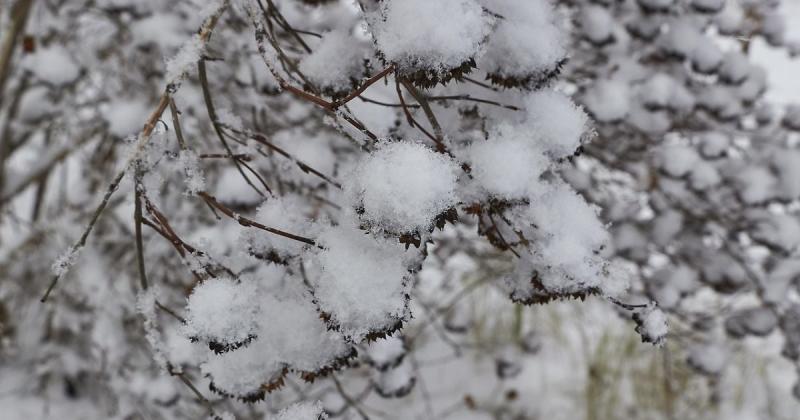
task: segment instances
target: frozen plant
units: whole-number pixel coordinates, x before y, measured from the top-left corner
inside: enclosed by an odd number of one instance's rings
[[[796,366],[800,349],[798,312],[800,163],[798,107],[772,107],[763,100],[768,74],[747,56],[753,38],[781,47],[786,41],[776,1],[734,0],[326,0],[44,1],[16,0],[0,12],[0,279],[0,320],[0,383],[13,397],[70,418],[135,418],[304,419],[390,417],[403,407],[411,417],[528,417],[546,401],[523,401],[508,389],[501,404],[467,390],[472,383],[506,388],[532,375],[531,366],[559,349],[531,323],[532,306],[577,299],[606,307],[645,343],[665,346],[709,378],[724,376],[733,346],[744,337],[782,336],[783,355]],[[441,399],[444,381],[468,373],[478,380],[461,383],[457,402]],[[440,360],[472,364],[430,378]],[[464,302],[472,294],[492,302],[485,307]]]

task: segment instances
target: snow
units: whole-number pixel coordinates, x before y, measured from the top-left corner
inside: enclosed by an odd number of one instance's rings
[[[724,56],[718,72],[721,78],[725,81],[732,84],[738,84],[744,81],[748,77],[751,66],[747,57],[739,51],[728,51]]]
[[[486,8],[504,17],[495,23],[496,27],[489,37],[484,54],[479,61],[479,68],[491,74],[506,78],[515,78],[540,77],[555,68],[557,63],[566,57],[568,38],[559,23],[558,18],[549,0],[516,1],[512,0],[482,1]]]
[[[131,31],[137,44],[146,45],[152,43],[156,44],[164,51],[170,51],[178,49],[186,37],[178,30],[181,26],[181,20],[177,16],[166,14],[154,14],[143,19],[135,21],[131,27]]]
[[[614,21],[612,16],[605,7],[598,6],[591,6],[582,9],[579,19],[582,30],[587,39],[596,44],[603,44],[613,40],[613,35]]]
[[[392,0],[381,3],[380,16],[373,16],[370,26],[378,49],[389,62],[396,63],[401,71],[412,71],[418,69],[446,72],[459,66],[476,56],[484,39],[489,34],[491,19],[483,11],[480,4],[474,0],[441,0],[437,1],[419,0]]]
[[[408,394],[415,384],[416,380],[414,374],[412,365],[407,362],[403,362],[399,366],[383,371],[376,372],[373,381],[376,388],[376,392],[384,398],[399,398]]]
[[[701,160],[691,171],[690,176],[690,181],[692,188],[701,191],[707,190],[716,186],[722,182],[722,178],[716,167],[709,163]]]
[[[709,342],[711,343],[699,343],[694,345],[690,348],[688,361],[691,366],[704,373],[710,375],[717,375],[721,373],[727,362],[730,357],[730,351],[720,343]]]
[[[224,153],[211,128],[196,77],[189,77],[176,103],[190,151],[175,142],[167,110],[144,156],[146,192],[181,238],[199,250],[182,258],[170,241],[145,225],[144,254],[151,289],[139,294],[132,224],[133,182],[126,176],[101,216],[74,271],[62,279],[44,310],[35,303],[51,278],[47,266],[88,220],[106,185],[107,172],[128,156],[120,139],[140,131],[164,84],[162,56],[171,56],[170,71],[187,77],[204,51],[190,39],[201,16],[220,7],[222,0],[177,2],[107,0],[108,13],[80,13],[61,2],[34,10],[8,75],[9,111],[0,121],[14,139],[5,167],[6,190],[22,191],[4,203],[0,273],[0,299],[0,411],[14,418],[197,418],[210,412],[185,384],[191,381],[221,418],[274,418],[279,409],[300,401],[277,416],[342,417],[399,413],[399,417],[473,419],[493,413],[510,418],[580,418],[595,401],[603,417],[664,417],[659,407],[642,406],[630,389],[664,389],[663,352],[635,342],[634,325],[645,341],[662,344],[671,326],[670,364],[692,391],[674,396],[677,416],[702,418],[695,407],[732,420],[798,411],[789,403],[800,349],[800,309],[797,305],[800,190],[799,110],[763,99],[768,75],[789,70],[751,55],[798,25],[779,23],[769,1],[730,0],[718,16],[698,9],[721,7],[720,0],[590,0],[579,2],[493,0],[271,1],[269,24],[256,5],[254,23],[242,19],[241,1],[215,27],[209,46],[214,62],[209,86],[231,145],[271,187],[263,196],[250,187],[231,160],[199,156]],[[396,52],[401,77],[458,78],[441,86],[422,86],[442,129],[442,147],[437,147],[406,119],[391,74],[333,113],[307,101],[303,93],[335,98],[393,62],[385,52]],[[304,243],[236,224],[243,217],[310,239]],[[233,211],[233,218],[209,210],[195,194],[206,190]],[[63,67],[34,68],[35,57],[62,48],[50,61]],[[425,128],[432,124],[413,98],[407,111]],[[53,266],[63,276],[76,257],[67,252]],[[698,380],[686,369],[686,355],[698,370],[718,377]],[[376,135],[371,138],[347,125],[350,116]],[[252,26],[261,42],[268,70],[254,49]],[[279,153],[248,135],[251,130],[288,153]],[[227,400],[269,398],[253,407]],[[471,81],[459,77],[476,61]],[[778,384],[761,376],[778,370]],[[782,95],[791,100],[792,90],[779,84]],[[325,176],[304,172],[305,163]],[[596,390],[613,398],[592,399]]]
[[[274,355],[266,349],[253,344],[222,354],[212,356],[207,362],[201,365],[202,372],[211,378],[214,389],[229,395],[245,398],[257,398],[262,392],[262,384],[271,384],[283,377],[285,367],[276,359],[269,357]]]
[[[325,135],[312,136],[299,130],[289,130],[281,132],[271,140],[275,144],[291,155],[293,159],[276,156],[275,159],[279,159],[278,167],[289,179],[306,184],[313,185],[325,183],[319,178],[305,172],[297,165],[298,161],[316,170],[330,178],[336,173],[337,165],[337,158],[331,149],[332,145],[329,137]]]
[[[71,53],[61,45],[54,44],[38,49],[34,54],[26,56],[23,61],[23,66],[30,71],[42,81],[55,85],[61,85],[69,83],[75,80],[79,77],[81,69]]]
[[[347,32],[339,30],[325,33],[322,39],[313,49],[312,53],[304,56],[299,64],[300,71],[313,83],[323,89],[328,89],[338,92],[346,92],[353,88],[354,81],[360,80],[364,72],[364,62],[366,55],[362,42]]]
[[[599,209],[586,202],[584,198],[563,183],[556,183],[547,186],[531,197],[530,204],[522,215],[533,227],[530,238],[534,239],[532,249],[533,262],[539,267],[542,284],[549,290],[556,292],[570,292],[584,288],[598,286],[602,283],[604,262],[595,253],[607,244],[610,238],[603,224],[598,217]]]
[[[277,197],[269,197],[257,210],[254,220],[264,225],[297,235],[308,237],[314,237],[318,230],[310,219],[305,216],[308,212],[306,202],[299,197],[292,195]],[[247,228],[241,228],[241,239],[247,246],[248,252],[263,256],[275,255],[283,259],[297,256],[308,245],[296,240],[277,235],[257,229]]]
[[[445,155],[439,154],[421,144],[405,141],[385,141],[373,152],[361,160],[351,175],[347,177],[344,187],[348,194],[352,205],[356,208],[363,207],[363,219],[378,227],[397,232],[423,231],[430,228],[436,216],[455,205],[458,201],[456,185],[459,168],[457,164]]]
[[[72,266],[76,263],[80,253],[80,249],[76,249],[70,248],[70,249],[58,256],[53,262],[51,266],[51,273],[59,277],[67,274]]]
[[[270,362],[276,360],[297,371],[312,373],[317,373],[351,354],[351,347],[338,332],[330,330],[321,319],[301,279],[296,277],[289,277],[284,280],[292,283],[284,287],[285,293],[278,293],[262,300],[263,316],[260,320],[261,324],[257,339],[253,346],[261,351],[263,357],[274,353],[275,360],[266,359]]]
[[[165,61],[166,69],[166,80],[172,83],[182,80],[186,75],[197,63],[202,57],[205,52],[205,43],[198,33],[183,43],[177,53]]]
[[[707,37],[701,37],[691,52],[690,57],[695,70],[702,73],[711,73],[717,70],[723,59],[723,52],[713,41]]]
[[[792,199],[800,197],[800,151],[795,149],[781,149],[780,151],[776,151],[772,157],[771,161],[771,165],[777,173],[779,184],[780,195],[788,199]]]
[[[350,354],[352,350],[340,334],[327,328],[314,308],[311,297],[304,289],[301,278],[288,277],[278,267],[259,274],[264,287],[273,287],[281,282],[285,282],[281,289],[251,291],[249,298],[258,302],[259,312],[256,318],[255,338],[244,346],[219,354],[210,354],[208,360],[202,367],[204,372],[210,376],[214,387],[225,393],[246,399],[257,398],[263,391],[262,385],[271,386],[277,384],[288,368],[300,373],[316,374],[333,365]],[[221,319],[231,319],[230,315],[220,314]]]
[[[652,302],[645,307],[637,311],[634,315],[634,319],[637,324],[636,331],[641,335],[644,342],[648,342],[661,347],[664,343],[669,330],[667,318],[665,313]]]
[[[676,18],[670,23],[666,32],[661,35],[660,40],[661,45],[666,53],[682,58],[689,56],[702,37],[697,28],[687,19],[682,19]]]
[[[142,130],[144,123],[152,109],[146,102],[138,99],[131,99],[117,98],[108,104],[106,109],[104,115],[109,124],[109,131],[113,134],[121,138],[137,133]]]
[[[187,300],[185,334],[190,338],[227,345],[237,345],[246,341],[256,334],[257,328],[257,319],[260,315],[255,293],[256,289],[254,285],[248,282],[241,283],[229,278],[211,278],[196,286]]]
[[[374,366],[379,370],[385,370],[398,365],[403,359],[407,352],[404,341],[401,337],[393,336],[378,340],[370,344],[367,354],[368,362]]]
[[[652,283],[648,283],[648,287],[653,286],[660,290],[660,297],[670,297],[671,299],[667,300],[658,299],[658,307],[671,308],[679,303],[679,298],[692,292],[700,286],[699,279],[699,273],[691,266],[684,264],[679,264],[675,266],[667,266],[656,272],[653,276]]]
[[[699,140],[701,153],[706,157],[713,158],[722,156],[729,147],[730,145],[730,139],[725,134],[717,132],[708,132],[701,135]]]
[[[726,1],[721,12],[714,16],[714,20],[720,32],[724,34],[732,34],[737,32],[741,27],[746,17],[746,13],[739,1]]]
[[[556,159],[562,158],[572,154],[580,146],[582,137],[588,126],[588,117],[582,109],[574,104],[571,99],[562,93],[552,90],[542,90],[530,94],[525,98],[526,118],[526,123],[530,128],[537,141],[537,145],[548,155]]]
[[[141,314],[144,319],[143,325],[145,330],[145,336],[153,352],[154,359],[157,365],[162,368],[166,368],[168,364],[166,355],[164,353],[164,347],[158,328],[158,320],[156,312],[156,306],[158,291],[155,287],[138,293],[136,305],[137,311]]]
[[[737,192],[746,203],[757,203],[765,201],[773,196],[777,181],[769,169],[758,166],[748,166],[739,171],[734,178],[738,186]]]
[[[732,315],[726,320],[725,325],[726,331],[730,334],[736,337],[742,337],[747,334],[759,336],[765,336],[774,330],[778,323],[778,319],[773,309],[762,307],[755,307],[738,311]]]
[[[193,151],[185,150],[180,152],[177,163],[182,170],[185,176],[184,180],[187,194],[193,195],[206,190],[206,185],[205,176],[200,163],[199,157]]]
[[[315,402],[306,402],[296,403],[280,411],[277,415],[269,417],[269,420],[324,420],[328,418],[327,414],[323,410],[322,402],[317,401]]]
[[[669,175],[675,177],[682,177],[691,171],[700,160],[701,160],[695,149],[689,146],[674,144],[662,148],[659,152],[658,158],[660,163],[660,167]]]
[[[360,230],[354,226],[342,225],[324,230],[317,240],[324,249],[316,254],[314,275],[310,279],[320,311],[330,315],[332,323],[346,336],[358,343],[369,333],[390,329],[397,323],[407,318],[406,295],[409,291],[408,259],[414,251],[405,252],[403,245],[396,240],[387,239]]]
[[[695,105],[695,100],[694,96],[682,83],[666,73],[656,73],[643,84],[639,88],[640,97],[645,106],[652,109],[658,109],[667,108],[680,111],[690,111]]]
[[[250,186],[235,167],[231,163],[219,172],[215,183],[213,191],[216,198],[223,203],[230,205],[256,205],[262,201],[263,197]],[[252,174],[245,172],[254,184],[259,187],[258,181]]]
[[[467,158],[471,166],[471,175],[480,188],[496,198],[515,199],[526,197],[532,185],[536,183],[539,177],[548,167],[550,163],[527,130],[506,123],[496,128],[487,141],[475,141],[470,147],[467,153]]]
[[[657,244],[663,246],[668,244],[676,235],[680,233],[683,227],[683,216],[679,211],[669,210],[658,215],[652,222],[652,229],[653,241]]]
[[[800,222],[794,215],[780,214],[766,214],[754,217],[752,222],[754,225],[752,233],[753,237],[764,242],[777,246],[788,252],[794,250],[800,243]]]
[[[785,127],[794,131],[800,131],[800,105],[795,104],[791,104],[786,107],[782,122]]]
[[[716,252],[712,255],[708,255],[702,267],[703,281],[714,287],[725,290],[736,290],[748,284],[749,280],[746,272],[739,262],[733,259],[730,255],[724,253]]]
[[[624,82],[619,80],[608,80],[602,79],[589,88],[583,98],[583,102],[593,117],[602,122],[615,121],[623,119],[629,112],[630,108],[629,89],[628,85]]]

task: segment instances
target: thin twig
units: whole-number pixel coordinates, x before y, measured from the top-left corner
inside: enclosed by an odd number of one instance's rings
[[[240,174],[245,180],[247,184],[263,197],[265,194],[253,184],[249,177],[244,172],[238,160],[234,158],[234,154],[224,137],[221,130],[211,95],[207,77],[205,60],[201,58],[198,62],[198,70],[199,78],[208,115],[212,123],[215,133],[230,157]],[[264,183],[265,189],[271,194],[270,188]]]
[[[107,206],[111,197],[118,188],[121,181],[124,177],[132,163],[136,161],[151,139],[153,132],[161,116],[169,104],[171,97],[179,88],[183,73],[174,80],[169,81],[155,109],[146,121],[133,152],[122,168],[114,178],[108,188],[101,202],[95,210],[91,220],[78,241],[70,247],[69,254],[74,255],[85,246],[88,237],[103,212]],[[205,20],[199,31],[199,37],[202,43],[207,42],[214,28],[222,15],[229,5],[229,1],[225,0],[215,12]],[[68,270],[59,270],[59,274],[55,275],[40,301],[44,303],[60,279]]]
[[[393,71],[394,71],[395,67],[392,63],[390,65],[380,72],[376,74],[367,80],[363,83],[356,89],[342,99],[334,102],[331,106],[334,110],[335,109],[347,103],[362,93],[370,86],[379,80],[383,78]]]
[[[316,243],[314,240],[278,229],[266,226],[260,223],[240,215],[217,201],[217,199],[211,195],[205,192],[198,192],[197,195],[204,199],[209,204],[219,210],[224,214],[244,227],[254,227],[276,235],[278,235],[314,246]]]

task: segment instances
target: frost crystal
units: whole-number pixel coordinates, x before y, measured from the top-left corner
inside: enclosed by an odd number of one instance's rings
[[[59,276],[65,275],[76,262],[78,257],[80,253],[80,249],[69,248],[69,250],[57,257],[55,261],[51,264],[51,271],[54,275]]]
[[[206,185],[204,173],[203,173],[198,156],[192,151],[187,150],[181,152],[178,158],[178,164],[182,169],[186,176],[184,180],[186,187],[186,191],[189,195],[193,195],[206,189]]]

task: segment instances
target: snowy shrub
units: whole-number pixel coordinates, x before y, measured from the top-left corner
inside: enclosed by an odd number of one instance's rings
[[[764,97],[769,73],[748,54],[754,39],[781,49],[788,41],[776,0],[342,0],[16,1],[0,12],[0,279],[0,322],[0,389],[0,411],[14,418],[173,418],[316,420],[330,418],[547,418],[565,415],[563,399],[547,399],[531,378],[540,374],[545,388],[559,388],[566,377],[602,382],[604,347],[662,358],[667,373],[675,359],[699,373],[709,388],[725,386],[738,350],[755,340],[780,341],[778,352],[795,368],[800,357],[800,168],[800,107],[771,105]],[[565,363],[569,345],[592,361],[586,372]],[[635,413],[660,419],[654,407],[629,407],[605,415],[610,419]],[[668,398],[676,398],[679,375],[666,375]],[[557,334],[546,334],[545,309],[554,314]],[[600,324],[619,325],[620,335],[606,335]],[[570,404],[569,417],[581,417],[580,404]],[[629,370],[639,365],[631,358],[617,364]],[[593,395],[581,389],[567,389],[568,395]],[[635,398],[608,398],[630,406]],[[565,377],[546,375],[552,365]],[[566,318],[563,308],[582,308]]]

